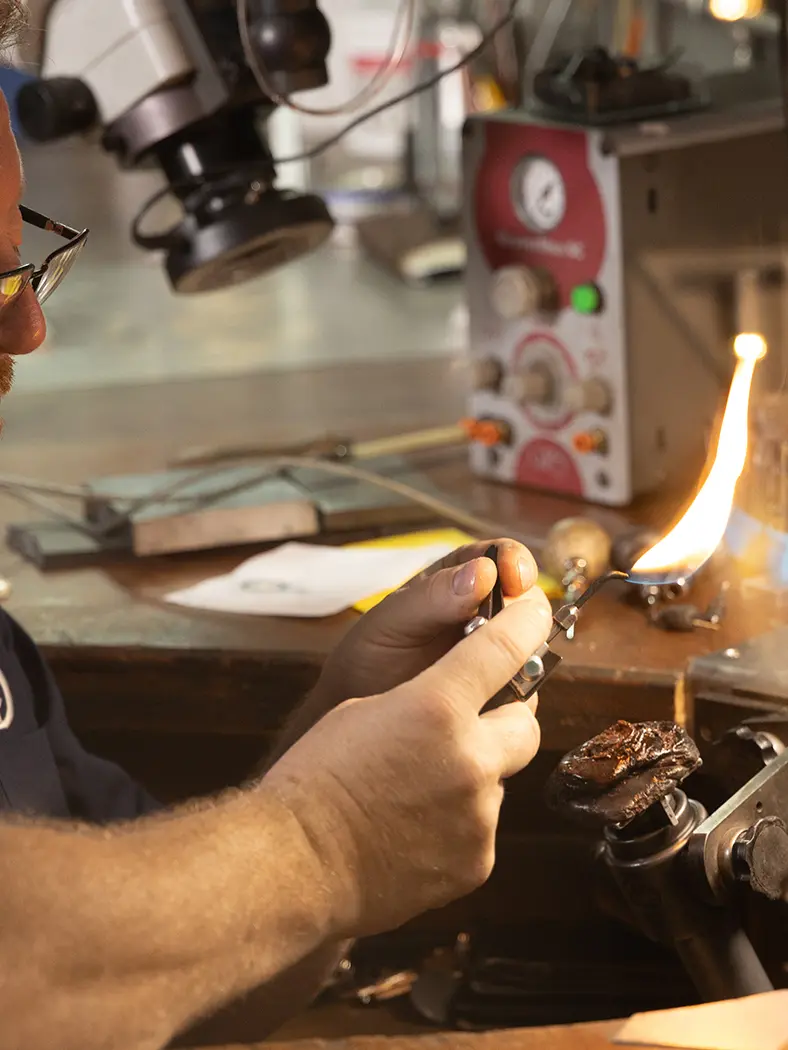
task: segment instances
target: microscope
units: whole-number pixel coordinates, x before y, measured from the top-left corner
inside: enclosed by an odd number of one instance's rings
[[[20,65],[40,76],[21,87],[17,100],[18,121],[29,140],[45,143],[98,130],[102,145],[124,169],[156,167],[166,176],[166,190],[181,203],[182,219],[164,232],[145,233],[136,222],[133,239],[144,250],[163,252],[165,271],[175,292],[195,294],[238,284],[312,251],[328,238],[334,224],[323,200],[316,196],[277,189],[275,164],[266,139],[265,124],[277,103],[262,92],[246,58],[251,53],[278,99],[328,83],[326,61],[331,41],[330,29],[315,0],[81,0],[29,0],[30,30],[20,46]]]

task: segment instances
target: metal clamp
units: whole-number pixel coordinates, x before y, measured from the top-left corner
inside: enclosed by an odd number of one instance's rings
[[[604,584],[615,579],[625,580],[629,577],[623,572],[611,571],[593,581],[577,599],[574,603],[562,606],[553,614],[553,625],[546,641],[532,655],[508,684],[508,689],[519,702],[529,699],[554,672],[562,661],[562,657],[550,648],[552,642],[561,634],[568,634],[575,627],[582,606],[599,591]],[[504,608],[502,587],[499,576],[492,590],[481,605],[477,614],[465,625],[464,634],[469,635],[484,625]],[[491,545],[483,555],[493,561],[498,569],[498,553],[496,545]]]
[[[619,571],[611,571],[592,582],[574,603],[562,606],[553,614],[553,626],[546,641],[529,659],[514,680],[524,684],[524,694],[521,699],[528,699],[557,668],[564,659],[550,648],[552,642],[561,634],[568,635],[573,631],[578,619],[581,608],[608,582],[615,579],[627,580],[627,574]]]

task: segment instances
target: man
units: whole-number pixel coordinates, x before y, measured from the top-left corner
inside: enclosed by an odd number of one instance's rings
[[[464,640],[461,629],[495,581],[495,565],[481,556],[485,544],[458,552],[364,616],[327,663],[317,688],[287,731],[264,777],[240,791],[164,812],[118,768],[85,752],[67,726],[60,693],[33,642],[9,616],[0,612],[0,924],[1,1050],[160,1048],[195,1020],[255,988],[262,988],[273,1027],[296,994],[308,999],[335,963],[342,941],[388,929],[474,889],[490,875],[503,780],[526,766],[539,746],[539,730],[530,706],[517,703],[480,716],[482,708],[547,636],[551,611],[534,583],[537,571],[529,553],[512,541],[499,541],[502,585],[512,601],[492,623]],[[73,231],[25,210],[25,220],[49,229],[65,250],[37,271],[22,263],[21,167],[4,100],[0,102],[0,390],[10,390],[13,357],[35,350],[45,337],[41,302],[58,287],[75,253]],[[15,0],[0,0],[0,30],[8,38],[19,12]]]

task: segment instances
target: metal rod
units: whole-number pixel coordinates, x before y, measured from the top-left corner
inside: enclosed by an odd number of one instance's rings
[[[350,447],[350,454],[352,459],[372,459],[389,455],[405,454],[446,445],[460,445],[468,443],[468,433],[460,423],[442,427],[438,427],[375,439],[356,442]]]
[[[725,921],[729,917],[721,911],[720,929],[716,933],[675,942],[675,949],[702,998],[709,1002],[741,997],[773,990],[773,986],[745,932],[739,927]]]

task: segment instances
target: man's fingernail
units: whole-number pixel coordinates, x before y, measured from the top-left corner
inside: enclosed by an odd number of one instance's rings
[[[534,566],[532,562],[524,558],[518,559],[518,572],[521,586],[524,591],[529,588],[534,584],[535,580]]]
[[[473,561],[461,567],[454,575],[452,582],[452,589],[458,595],[466,595],[472,593],[475,587],[476,579],[476,566]]]

